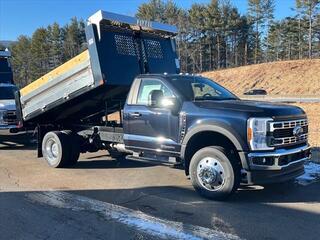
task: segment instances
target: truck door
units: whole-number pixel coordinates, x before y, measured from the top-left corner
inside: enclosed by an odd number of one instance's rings
[[[127,148],[136,151],[143,151],[141,152],[149,151],[154,153],[167,155],[179,153],[180,149],[180,145],[178,144],[179,118],[178,114],[173,114],[171,110],[169,109],[157,107],[152,107],[148,105],[148,100],[150,93],[154,90],[161,90],[165,97],[175,97],[171,89],[165,85],[165,83],[158,79],[153,79],[142,79],[135,98],[132,103],[126,105],[124,110],[125,114],[125,120],[127,128],[125,130],[124,140]]]

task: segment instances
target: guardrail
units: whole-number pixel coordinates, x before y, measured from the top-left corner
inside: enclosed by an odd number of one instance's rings
[[[240,96],[241,99],[251,100],[264,101],[274,102],[287,103],[320,103],[320,98],[318,97],[285,97],[271,96],[265,95],[267,96],[251,96],[243,95],[245,96]]]

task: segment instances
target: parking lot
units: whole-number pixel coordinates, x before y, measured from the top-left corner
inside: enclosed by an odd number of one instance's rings
[[[258,187],[243,187],[226,202],[217,202],[204,199],[194,192],[189,181],[182,170],[164,166],[132,161],[117,161],[109,157],[107,152],[102,152],[82,155],[80,161],[74,168],[64,169],[50,169],[44,160],[36,158],[35,142],[31,134],[8,135],[4,132],[0,132],[0,225],[1,239],[57,239],[61,238],[86,239],[192,239],[319,239],[320,231],[320,182],[301,185],[297,183],[292,185],[272,186],[266,188]]]

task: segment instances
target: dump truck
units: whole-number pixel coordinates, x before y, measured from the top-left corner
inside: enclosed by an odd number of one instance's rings
[[[180,69],[175,38],[178,29],[172,26],[107,12],[100,11],[89,18],[86,33],[88,49],[79,55],[22,89],[16,96],[19,118],[23,123],[24,127],[37,129],[38,141],[38,157],[44,157],[51,167],[70,167],[77,163],[80,153],[93,152],[107,150],[111,155],[123,160],[147,161],[169,165],[180,166],[190,178],[193,186],[197,192],[208,198],[218,200],[225,199],[238,189],[241,184],[263,184],[287,182],[304,173],[304,163],[310,156],[310,147],[308,143],[308,121],[305,112],[298,107],[253,101],[243,101],[223,87],[211,80],[198,75],[180,73]],[[114,114],[119,114],[115,119]]]

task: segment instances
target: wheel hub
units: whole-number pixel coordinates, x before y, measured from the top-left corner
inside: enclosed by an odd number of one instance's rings
[[[58,147],[56,143],[54,143],[51,148],[51,152],[54,157],[57,157],[58,155]]]
[[[213,191],[215,191],[219,189],[224,185],[225,179],[224,174],[224,169],[221,163],[217,159],[210,157],[206,157],[200,161],[197,167],[197,175],[198,179],[202,186],[208,190]]]
[[[211,184],[215,182],[217,177],[217,173],[214,169],[209,167],[205,167],[200,170],[200,174],[199,174],[202,181],[207,184]]]
[[[48,160],[50,164],[55,164],[55,163],[57,160],[59,153],[59,148],[57,143],[54,138],[50,138],[45,144],[45,150],[44,154],[46,155],[46,159]]]

